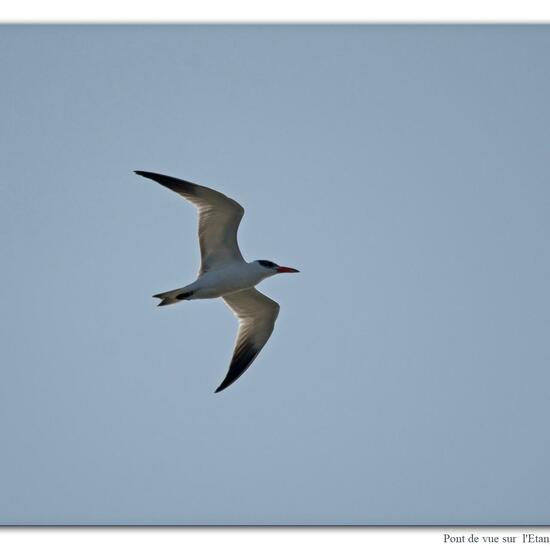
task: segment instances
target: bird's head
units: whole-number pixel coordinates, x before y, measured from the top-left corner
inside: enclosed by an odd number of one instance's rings
[[[264,260],[256,260],[254,263],[258,265],[259,269],[264,273],[266,277],[274,275],[280,273],[296,273],[300,271],[291,267],[280,266],[272,261]]]

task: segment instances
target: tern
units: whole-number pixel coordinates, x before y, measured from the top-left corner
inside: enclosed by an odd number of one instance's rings
[[[279,304],[254,288],[263,280],[279,273],[298,273],[297,269],[278,265],[268,260],[245,261],[240,251],[237,240],[238,227],[245,211],[238,202],[217,191],[191,182],[152,172],[135,171],[136,174],[155,181],[185,198],[198,209],[198,234],[201,257],[201,266],[196,280],[187,286],[153,295],[160,300],[159,306],[165,306],[188,300],[222,298],[238,319],[239,327],[233,354],[227,374],[214,393],[220,392],[235,382],[248,368],[256,358],[271,336],[280,308]]]

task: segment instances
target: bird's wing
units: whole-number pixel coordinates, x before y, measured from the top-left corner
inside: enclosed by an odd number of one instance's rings
[[[227,375],[215,392],[222,391],[238,379],[252,363],[271,336],[280,307],[278,303],[272,300],[257,290],[252,288],[222,297],[239,320],[239,329],[231,362]]]
[[[184,197],[197,207],[199,215],[198,232],[201,255],[201,263],[200,274],[212,269],[220,267],[228,263],[244,261],[237,242],[237,233],[240,222],[244,214],[244,209],[240,204],[218,191],[183,180],[168,176],[150,172],[136,171],[135,173],[155,181]]]

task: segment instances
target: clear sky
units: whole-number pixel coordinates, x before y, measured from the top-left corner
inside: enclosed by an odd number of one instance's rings
[[[0,523],[366,524],[547,523],[550,516],[549,436],[550,394],[550,220],[550,27],[305,26],[4,26],[0,28],[1,271]],[[136,169],[165,173],[214,187],[239,201],[247,210],[240,229],[240,246],[247,260],[267,259],[302,270],[299,275],[273,277],[259,288],[282,305],[275,333],[253,366],[228,391],[213,393],[228,369],[237,321],[221,300],[190,302],[160,309],[150,295],[193,282],[199,265],[195,210],[177,195],[132,173]]]

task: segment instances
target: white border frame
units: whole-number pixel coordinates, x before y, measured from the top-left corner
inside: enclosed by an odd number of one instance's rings
[[[184,0],[101,0],[91,1],[59,0],[7,0],[0,6],[0,23],[287,23],[550,23],[550,2],[546,0],[413,0],[332,0],[282,0],[276,1],[242,0],[206,0],[191,2]],[[400,527],[240,528],[204,527],[160,528],[23,528],[11,527],[0,528],[0,547],[12,550],[39,548],[43,550],[130,548],[134,550],[149,549],[153,547],[180,550],[187,547],[198,550],[222,547],[226,550],[313,548],[317,550],[332,549],[343,544],[345,549],[423,548],[427,550],[457,546],[443,541],[445,532],[468,537],[471,533],[521,537],[524,532],[550,537],[550,527]],[[502,546],[479,543],[466,546],[481,548]],[[507,543],[506,548],[518,547]]]
[[[162,0],[37,0],[4,0],[0,8],[0,22],[51,23],[55,22],[122,23],[281,23],[378,23],[386,22],[413,23],[427,22],[436,23],[526,22],[531,23],[550,21],[550,2],[545,0],[331,0]]]

